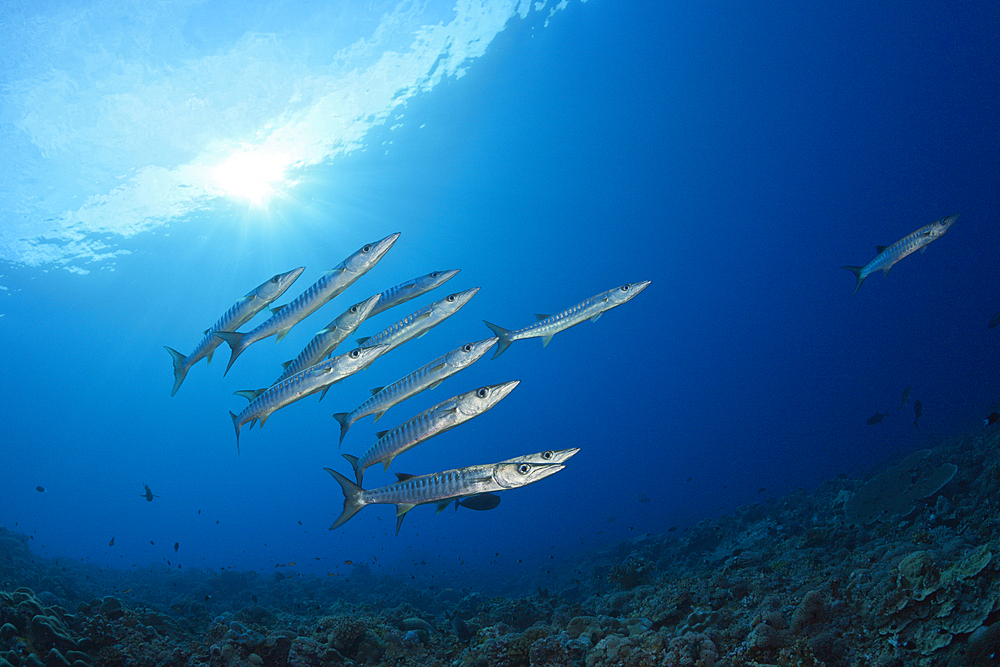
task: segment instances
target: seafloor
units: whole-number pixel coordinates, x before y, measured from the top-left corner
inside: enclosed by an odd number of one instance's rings
[[[308,576],[264,576],[256,573],[146,570],[127,574],[146,599],[106,594],[121,584],[124,573],[31,554],[26,536],[0,528],[0,665],[89,666],[390,665],[511,667],[749,665],[906,666],[1000,666],[1000,432],[995,426],[901,458],[867,481],[838,476],[814,490],[740,508],[731,516],[705,521],[684,532],[630,541],[602,551],[583,553],[565,565],[557,584],[522,597],[488,597],[478,592],[419,588],[357,567],[347,582]]]

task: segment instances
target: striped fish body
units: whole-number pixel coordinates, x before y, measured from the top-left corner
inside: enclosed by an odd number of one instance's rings
[[[234,331],[248,321],[278,298],[291,286],[304,270],[303,266],[284,273],[277,274],[254,289],[235,303],[208,329],[204,332],[204,336],[192,353],[186,356],[169,347],[164,347],[172,356],[175,380],[171,395],[175,395],[190,368],[205,356],[210,364],[215,348],[224,341],[211,332],[218,331]]]
[[[372,337],[358,340],[359,346],[363,348],[369,346],[385,344],[392,349],[414,338],[420,337],[458,311],[481,289],[477,287],[462,292],[451,294],[415,312]]]
[[[512,391],[520,381],[512,381],[500,384],[490,385],[453,397],[430,408],[397,427],[380,435],[379,440],[359,458],[348,455],[342,455],[353,465],[358,485],[362,484],[364,470],[381,461],[386,470],[396,456],[439,434],[443,433],[490,410]]]
[[[368,318],[380,299],[380,295],[375,295],[363,301],[353,305],[334,320],[327,324],[310,342],[294,360],[286,363],[282,375],[274,382],[276,383],[320,362],[329,355],[360,326],[363,321]]]
[[[341,423],[340,443],[354,422],[368,415],[374,414],[376,422],[391,407],[427,389],[435,387],[449,377],[470,366],[483,356],[498,340],[494,337],[473,343],[468,343],[441,356],[389,385],[373,390],[373,396],[349,413],[338,413],[333,416]]]
[[[391,308],[406,302],[424,294],[443,284],[459,273],[459,270],[449,270],[445,271],[436,271],[410,280],[395,286],[381,293],[381,298],[370,316],[374,316]]]
[[[400,233],[395,233],[379,241],[365,245],[338,265],[323,275],[318,281],[288,304],[276,312],[267,320],[250,332],[244,333],[218,331],[214,332],[229,344],[232,350],[227,372],[239,355],[250,345],[272,335],[277,335],[279,341],[299,322],[342,292],[377,264],[398,238]]]
[[[243,411],[237,415],[230,412],[236,432],[238,447],[240,429],[243,424],[254,423],[259,420],[262,427],[270,415],[275,411],[311,394],[324,390],[333,384],[365,368],[388,349],[384,346],[362,350],[357,348],[300,372],[260,392]]]
[[[562,470],[565,466],[561,464],[536,464],[524,462],[510,463],[498,463],[472,466],[425,475],[414,476],[398,474],[399,481],[379,488],[365,490],[334,470],[325,468],[340,484],[345,496],[343,512],[331,526],[331,530],[340,526],[365,506],[373,504],[394,504],[397,509],[397,534],[404,515],[415,506],[430,503],[440,504],[454,498],[521,487],[533,483]]]
[[[561,450],[548,450],[534,454],[524,455],[503,461],[500,463],[511,464],[523,463],[536,464],[562,464],[581,450],[578,448],[570,448]],[[438,513],[447,508],[452,499],[438,502]],[[453,499],[457,510],[458,504],[461,499],[459,496]]]
[[[492,358],[498,357],[514,341],[528,338],[541,337],[545,347],[555,334],[588,320],[594,322],[606,311],[628,302],[649,285],[651,281],[626,284],[603,292],[554,315],[536,315],[538,322],[517,330],[510,331],[489,322],[484,322],[499,338],[498,347]]]
[[[917,230],[890,246],[877,246],[877,256],[864,267],[846,266],[842,267],[853,272],[857,277],[856,293],[869,274],[882,270],[886,276],[895,263],[916,251],[924,249],[928,244],[941,237],[959,218],[957,214],[936,221]]]

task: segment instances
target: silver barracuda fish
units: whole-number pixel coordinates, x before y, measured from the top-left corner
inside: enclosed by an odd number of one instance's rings
[[[231,356],[226,373],[242,352],[253,343],[276,334],[278,342],[299,322],[339,294],[377,264],[398,238],[400,234],[395,233],[379,241],[366,244],[334,268],[324,274],[318,281],[288,304],[276,312],[267,320],[253,330],[245,333],[220,331],[213,332],[227,342],[231,348]]]
[[[335,529],[344,523],[365,506],[373,504],[396,504],[397,516],[396,535],[406,513],[419,504],[436,504],[456,498],[520,487],[539,481],[565,468],[564,464],[538,464],[523,462],[513,463],[501,462],[492,464],[476,465],[431,474],[415,476],[397,473],[398,482],[373,489],[365,490],[335,470],[324,468],[340,485],[345,497],[343,511],[329,529]]]
[[[850,266],[842,266],[856,275],[857,279],[855,295],[868,275],[880,270],[886,275],[895,263],[918,250],[924,251],[927,245],[943,235],[959,219],[959,213],[936,221],[917,230],[890,246],[876,246],[877,256],[864,267]]]
[[[190,368],[201,359],[207,357],[210,364],[215,348],[223,342],[221,338],[214,335],[212,331],[234,331],[248,321],[278,298],[290,287],[303,271],[305,267],[300,267],[288,272],[277,274],[257,287],[239,300],[211,327],[204,332],[204,337],[192,352],[186,356],[169,347],[164,346],[172,357],[175,382],[170,396],[175,395]]]
[[[477,287],[457,293],[451,294],[415,312],[373,336],[356,340],[357,344],[362,348],[375,345],[386,344],[392,349],[414,338],[420,337],[458,311],[481,289]]]
[[[366,367],[387,350],[387,346],[378,346],[372,348],[362,349],[358,348],[311,367],[263,390],[255,391],[242,391],[236,393],[249,399],[251,403],[238,415],[230,412],[236,432],[237,446],[239,450],[239,436],[241,425],[250,422],[251,426],[259,420],[262,428],[271,413],[317,391],[321,391]]]
[[[537,322],[521,329],[510,331],[484,320],[485,324],[490,328],[499,339],[498,347],[492,358],[499,357],[513,341],[535,337],[542,337],[543,347],[549,343],[553,335],[585,321],[596,322],[604,312],[629,301],[649,285],[651,280],[623,285],[601,293],[557,314],[551,315],[536,314]]]
[[[509,394],[520,381],[511,381],[506,383],[484,386],[448,399],[428,409],[393,429],[377,433],[378,440],[360,458],[344,453],[343,457],[354,467],[358,486],[362,484],[364,470],[381,461],[386,470],[396,456],[439,434],[447,431],[488,411]]]
[[[427,389],[432,389],[449,377],[473,364],[484,355],[486,351],[496,343],[498,339],[494,337],[473,343],[468,343],[441,356],[389,385],[372,389],[372,397],[349,413],[337,413],[333,415],[340,423],[340,444],[353,423],[366,416],[374,414],[376,423],[389,408]]]
[[[525,463],[534,464],[562,464],[581,450],[578,448],[570,448],[561,450],[548,450],[534,454],[525,455],[506,460],[501,462],[507,464]],[[439,513],[445,509],[452,500],[449,499],[437,504],[437,511]],[[464,499],[461,497],[454,498],[456,512],[460,503]]]
[[[276,383],[323,360],[329,355],[360,326],[363,321],[368,318],[380,299],[382,295],[375,295],[363,301],[353,305],[343,313],[320,330],[296,358],[283,364],[284,371],[275,382]]]
[[[391,308],[406,302],[424,294],[443,284],[459,273],[460,270],[449,270],[445,271],[436,271],[410,280],[388,289],[381,293],[381,299],[370,316],[374,316]]]

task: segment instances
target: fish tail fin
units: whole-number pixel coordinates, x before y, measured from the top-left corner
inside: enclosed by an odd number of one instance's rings
[[[348,418],[348,413],[341,412],[343,413],[336,413],[332,416],[340,423],[340,439],[338,445],[338,447],[342,445],[343,440],[347,432],[351,425],[351,423]]]
[[[186,376],[188,369],[186,356],[167,346],[164,347],[172,357],[174,377],[174,384],[171,392],[171,396],[175,395]]]
[[[213,334],[223,339],[231,347],[231,356],[224,375],[225,376],[235,361],[245,348],[243,341],[245,334],[238,332],[216,331]]]
[[[856,275],[857,279],[857,284],[854,293],[855,295],[864,281],[866,276],[862,277],[863,267],[851,266],[843,266],[840,268],[846,269],[850,271]]]
[[[492,358],[494,359],[504,352],[511,343],[509,330],[508,330],[484,320],[483,321],[493,332],[498,339],[498,347]]]
[[[361,486],[363,479],[364,469],[358,467],[359,458],[348,454],[341,454],[352,466],[355,472],[358,487]]]
[[[228,413],[230,414],[235,428],[237,445],[238,455],[239,453],[239,440],[240,424],[238,420],[238,416],[231,411]]]
[[[361,487],[334,470],[328,468],[324,468],[340,485],[345,497],[343,511],[336,521],[330,526],[330,530],[337,528],[348,520],[357,512],[364,507],[364,503],[360,502]]]

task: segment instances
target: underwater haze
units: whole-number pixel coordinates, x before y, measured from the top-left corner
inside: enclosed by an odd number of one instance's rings
[[[0,525],[25,537],[33,555],[121,571],[229,570],[335,579],[364,563],[373,574],[432,586],[526,595],[564,580],[572,558],[630,540],[680,535],[701,523],[838,477],[860,481],[913,451],[981,430],[1000,399],[1000,328],[988,326],[1000,307],[1000,131],[1000,11],[995,2],[856,3],[816,8],[799,3],[544,1],[210,3],[192,0],[141,5],[86,1],[6,4],[0,9],[0,319],[4,364]],[[414,507],[396,532],[396,507],[373,504],[333,531],[345,494],[324,467],[355,478],[343,454],[359,456],[385,431],[458,394],[514,379],[520,384],[491,410],[364,472],[364,489],[395,483],[395,472],[419,475],[566,448],[581,449],[553,476],[501,493],[495,509]],[[266,388],[323,327],[353,304],[417,276],[452,269],[460,272],[441,287],[366,320],[335,355],[450,293],[481,288],[461,311],[319,395],[308,396],[235,433],[231,416],[248,405],[235,391]],[[398,232],[400,237],[376,265],[278,341],[273,336],[247,347],[225,375],[229,344],[193,365],[174,396],[171,348],[188,355],[235,301],[275,274],[306,267],[274,306],[286,305],[359,248]],[[620,285],[651,281],[633,300],[551,337],[520,340],[384,413],[353,423],[341,444],[336,412],[350,412],[383,387],[451,350],[494,335],[484,320],[514,331]],[[847,266],[864,267],[885,246],[955,213],[961,216],[946,233],[859,285]],[[271,314],[263,310],[238,330],[251,331]]]

